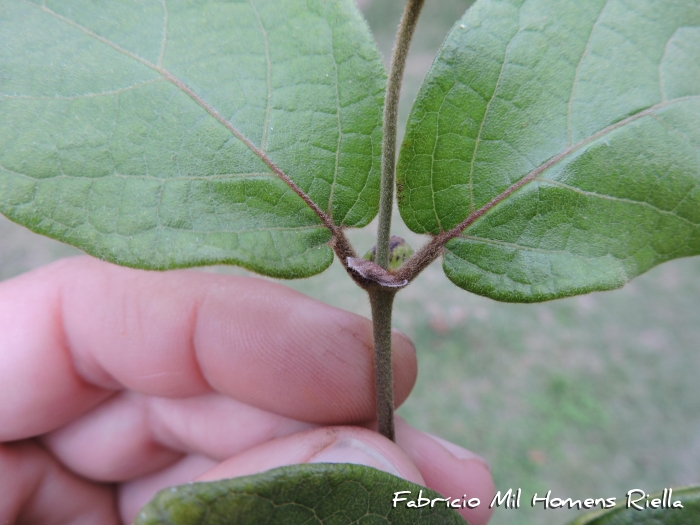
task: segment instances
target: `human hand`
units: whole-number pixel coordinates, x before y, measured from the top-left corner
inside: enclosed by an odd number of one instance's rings
[[[397,419],[397,445],[366,428],[374,417],[371,322],[361,317],[327,306],[281,285],[262,280],[180,271],[161,273],[130,270],[86,258],[67,259],[0,284],[0,523],[130,524],[141,506],[161,488],[194,480],[208,480],[252,474],[284,465],[307,462],[345,462],[366,464],[430,487],[449,497],[480,497],[482,506],[462,512],[472,525],[485,525],[491,512],[484,503],[493,496],[493,483],[486,463],[470,452],[416,430]],[[416,378],[416,358],[412,344],[404,335],[393,333],[395,397],[399,404],[407,398]]]

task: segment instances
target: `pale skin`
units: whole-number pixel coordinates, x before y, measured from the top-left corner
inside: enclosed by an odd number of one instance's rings
[[[308,462],[349,462],[370,465],[434,489],[448,497],[479,497],[483,503],[477,509],[461,511],[471,525],[485,525],[490,515],[488,505],[495,491],[487,463],[471,452],[417,430],[399,419],[395,444],[371,430],[374,413],[371,321],[323,304],[278,284],[257,279],[183,271],[159,273],[126,269],[84,257],[66,260],[0,283],[0,523],[73,524],[105,524],[131,523],[139,509],[157,490],[173,484],[241,476],[284,465]],[[414,384],[418,367],[413,344],[397,331],[392,338],[396,403],[404,402]]]

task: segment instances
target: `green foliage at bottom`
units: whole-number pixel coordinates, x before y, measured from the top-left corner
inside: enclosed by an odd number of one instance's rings
[[[279,468],[256,475],[212,482],[196,483],[165,489],[143,508],[134,525],[223,525],[227,524],[246,525],[262,524],[271,525],[339,525],[350,524],[373,525],[465,525],[466,521],[455,511],[447,508],[443,502],[418,508],[405,506],[409,501],[418,499],[420,493],[423,498],[442,498],[438,493],[381,471],[368,467],[349,464],[305,464]],[[408,499],[393,506],[394,494],[400,491],[411,491],[400,496]]]

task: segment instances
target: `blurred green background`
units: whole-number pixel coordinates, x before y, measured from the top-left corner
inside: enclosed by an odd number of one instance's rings
[[[417,427],[449,439],[480,454],[490,461],[498,489],[523,488],[522,508],[496,511],[492,525],[561,525],[578,515],[578,511],[530,509],[529,500],[534,492],[554,491],[552,496],[577,499],[616,496],[620,501],[628,490],[638,488],[648,491],[699,482],[700,468],[700,258],[670,262],[633,281],[625,289],[534,305],[501,304],[457,289],[445,277],[436,262],[396,299],[395,325],[413,338],[418,348],[419,376],[415,391],[398,413]],[[410,53],[404,89],[401,122],[405,121],[420,83],[446,33],[471,3],[466,0],[428,0]],[[0,217],[0,280],[80,252],[34,234]],[[353,285],[336,262],[329,271],[311,279],[286,283],[329,304],[366,315],[370,312],[363,292]],[[387,62],[403,3],[399,0],[358,0]],[[373,245],[373,226],[350,235],[361,253]],[[394,232],[406,237],[415,248],[426,240],[404,230],[396,214]],[[243,274],[243,269],[208,268],[213,271]]]

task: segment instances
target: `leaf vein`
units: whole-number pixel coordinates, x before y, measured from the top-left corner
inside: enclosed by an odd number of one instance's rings
[[[471,213],[460,223],[448,231],[444,231],[436,235],[413,256],[416,262],[414,266],[406,265],[395,274],[397,278],[411,280],[421,271],[441,254],[446,243],[462,234],[462,232],[515,192],[531,182],[542,173],[570,156],[582,148],[635,121],[647,116],[652,116],[658,110],[674,104],[690,101],[700,100],[700,95],[691,95],[661,102],[615,123],[610,125],[576,144],[568,147],[547,161],[507,188],[482,207]]]
[[[571,145],[573,140],[572,133],[573,103],[575,96],[576,90],[580,77],[580,72],[584,61],[590,53],[590,47],[593,37],[593,36],[601,22],[603,14],[609,4],[609,0],[606,1],[591,29],[583,52],[575,70],[575,74],[567,107],[567,146]]]
[[[331,54],[333,58],[335,81],[336,111],[336,115],[338,130],[338,138],[335,153],[335,161],[333,179],[328,204],[327,214],[332,217],[332,209],[335,187],[337,183],[337,179],[339,168],[340,149],[342,138],[341,112],[339,89],[339,78],[338,65],[339,65],[335,56],[334,41],[332,29],[331,27]]]
[[[28,1],[24,0],[25,2],[47,14],[58,19],[91,37],[107,45],[116,51],[139,62],[146,67],[158,73],[180,90],[225,127],[268,166],[268,168],[305,202],[334,236],[339,237],[343,234],[334,223],[331,217],[324,213],[314,201],[259,148],[230,122],[225,118],[214,108],[182,81],[167,70],[152,63],[85,27],[53,11],[45,6],[38,6]]]
[[[567,250],[561,250],[547,249],[522,245],[517,243],[479,237],[467,235],[459,235],[459,239],[478,243],[494,245],[500,246],[550,255],[553,254],[568,255],[572,255],[586,259],[592,259],[599,258],[598,256],[594,257],[587,257],[580,255],[574,254]],[[445,248],[449,251],[454,254],[449,248]],[[456,254],[457,257],[460,257]]]
[[[14,95],[0,93],[0,98],[13,99],[44,100],[64,100],[68,101],[107,96],[112,96],[117,95],[148,85],[160,82],[164,82],[165,78],[157,78],[122,88],[110,91],[95,93],[88,93],[77,95],[63,96],[59,95],[51,96],[45,96],[23,95],[22,94]]]
[[[521,30],[515,33],[506,46],[504,53],[504,57],[499,74],[493,92],[489,98],[477,133],[470,163],[469,180],[470,212],[474,212],[473,179],[476,159],[484,127],[492,104],[497,95],[508,61],[508,55],[510,47],[517,36],[520,34]]]
[[[270,57],[269,46],[268,33],[263,24],[261,18],[253,0],[249,0],[250,5],[257,19],[260,30],[263,36],[265,50],[266,66],[266,83],[267,91],[266,110],[263,129],[263,134],[260,147],[261,151],[265,152],[267,147],[268,132],[270,123],[272,91],[271,78],[271,68],[272,66]]]
[[[163,29],[162,31],[163,35],[158,60],[157,67],[162,67],[164,59],[168,34],[168,27],[169,15],[167,7],[167,0],[161,0],[161,5],[162,3],[164,13],[163,22]]]
[[[587,145],[628,124],[647,116],[652,116],[655,111],[674,104],[692,100],[700,100],[700,94],[678,98],[659,103],[622,120],[610,125],[576,144],[567,148],[538,167],[509,187],[478,210],[472,213],[461,223],[445,234],[450,238],[454,237],[495,206],[516,191],[536,178],[537,176]]]
[[[554,180],[548,179],[535,178],[534,180],[538,182],[555,186],[589,197],[598,198],[611,201],[643,206],[651,209],[661,214],[670,215],[694,227],[698,227],[698,223],[694,223],[690,220],[677,214],[671,210],[664,210],[650,203],[622,197],[618,197],[585,190]]]
[[[272,173],[266,172],[257,172],[239,173],[208,175],[167,177],[159,177],[151,175],[131,175],[115,172],[111,174],[98,177],[93,177],[81,175],[68,175],[64,173],[48,177],[39,177],[10,169],[0,163],[0,168],[12,174],[28,178],[40,182],[46,180],[51,180],[64,178],[69,179],[78,179],[101,180],[112,178],[135,180],[149,180],[166,183],[169,182],[184,181],[188,182],[197,181],[205,181],[247,179],[267,178],[278,179]]]

